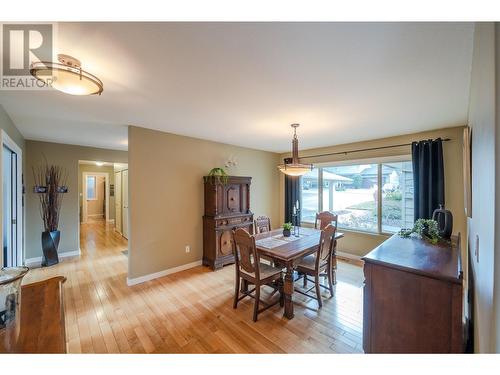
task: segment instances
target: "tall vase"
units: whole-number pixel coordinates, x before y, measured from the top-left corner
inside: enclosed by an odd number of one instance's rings
[[[50,266],[59,263],[58,252],[57,252],[59,244],[60,238],[60,230],[54,231],[46,231],[42,232],[42,247],[43,253],[42,262],[42,266]]]

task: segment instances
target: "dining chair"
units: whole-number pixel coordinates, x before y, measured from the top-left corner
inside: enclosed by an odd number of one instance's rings
[[[267,232],[271,231],[271,227],[270,218],[266,216],[258,216],[254,221],[254,226],[255,234],[258,234]]]
[[[255,245],[255,238],[242,228],[239,228],[233,231],[235,264],[236,276],[234,301],[232,307],[236,309],[239,301],[248,296],[254,299],[253,321],[256,322],[259,314],[278,303],[283,307],[284,301],[282,274],[282,270],[278,268],[260,262],[260,258]],[[274,289],[273,293],[279,290],[279,298],[275,301],[271,303],[261,300],[260,297],[261,286],[269,285]],[[249,291],[247,287],[250,283],[256,287]],[[240,281],[246,285],[240,292]],[[259,309],[260,304],[264,305],[263,309]],[[243,295],[239,296],[241,291]]]
[[[336,227],[338,226],[338,215],[336,215],[328,211],[322,211],[324,212],[316,213],[315,224],[315,229],[319,229],[322,230],[329,224],[334,223],[335,228]],[[318,226],[319,223],[319,228]]]
[[[328,224],[334,223],[334,227],[338,227],[338,216],[328,211],[324,211],[316,214],[315,225],[315,229],[323,230]],[[337,264],[336,257],[335,255],[332,262],[333,284],[336,284],[336,274]],[[308,279],[304,278],[304,288],[307,287],[307,280]],[[333,248],[336,249],[336,240]],[[317,227],[319,223],[319,228]]]
[[[295,288],[296,292],[317,300],[320,308],[322,308],[321,287],[330,291],[331,297],[334,295],[333,287],[334,273],[337,271],[333,268],[333,264],[335,256],[335,249],[336,243],[335,239],[336,227],[329,223],[321,232],[320,240],[318,248],[315,254],[304,257],[299,263],[295,269],[304,276],[304,286],[307,285],[306,281],[308,280],[314,282],[314,286],[304,292],[302,290]],[[326,277],[328,282],[328,287],[320,283],[320,277]],[[316,297],[308,293],[314,288],[316,289]],[[313,276],[314,280],[308,279],[308,276]]]

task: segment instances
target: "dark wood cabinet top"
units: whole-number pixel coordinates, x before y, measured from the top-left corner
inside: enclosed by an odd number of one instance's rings
[[[445,280],[456,283],[462,283],[462,273],[459,246],[455,240],[450,244],[433,245],[423,240],[415,238],[402,238],[396,234],[391,237],[362,258],[365,262],[384,265],[388,267],[402,270],[438,279]]]
[[[227,176],[227,181],[226,185],[228,185],[234,183],[246,183],[250,184],[252,179],[252,177],[246,176]],[[204,183],[214,185],[220,184],[222,183],[218,182],[218,177],[216,176],[204,176]]]

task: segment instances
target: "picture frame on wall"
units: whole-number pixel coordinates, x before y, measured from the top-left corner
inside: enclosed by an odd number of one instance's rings
[[[465,126],[463,133],[463,167],[464,189],[464,205],[466,217],[472,217],[472,177],[471,169],[472,143],[472,132],[470,126]]]

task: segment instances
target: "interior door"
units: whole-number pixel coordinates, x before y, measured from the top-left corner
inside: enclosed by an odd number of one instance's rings
[[[122,172],[116,172],[115,175],[115,230],[121,234],[122,232]]]
[[[128,170],[124,170],[123,172],[122,170],[122,200],[123,204],[122,209],[122,235],[126,238],[128,239],[129,215],[128,208],[129,207],[128,200]]]
[[[22,265],[22,248],[21,239],[18,235],[18,229],[22,227],[22,223],[18,223],[18,197],[19,193],[18,184],[18,159],[17,154],[4,144],[2,152],[2,157],[3,163],[2,167],[3,201],[3,267],[13,267]]]

